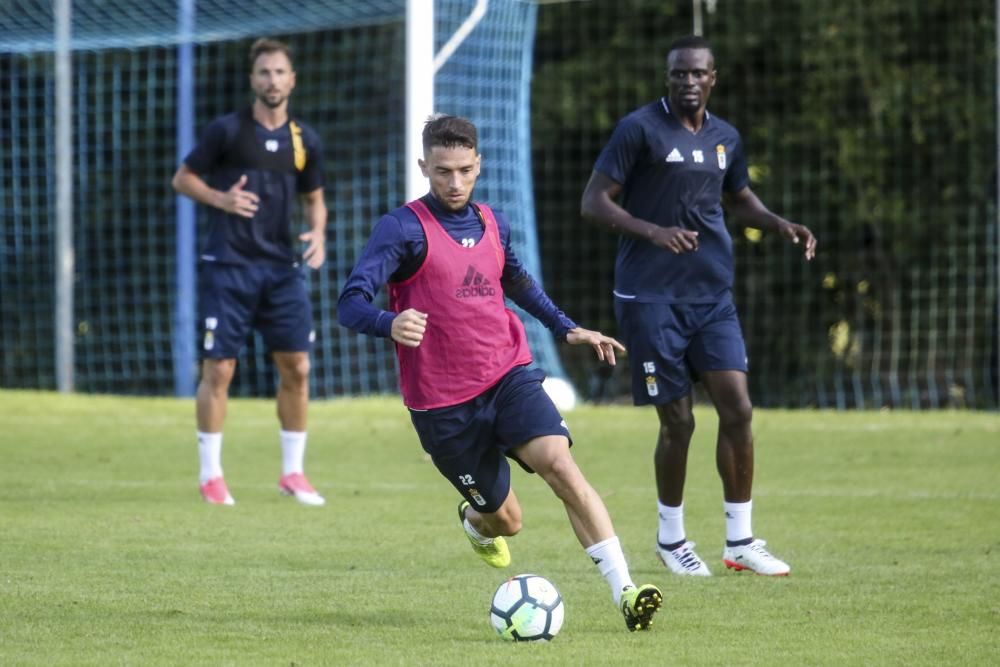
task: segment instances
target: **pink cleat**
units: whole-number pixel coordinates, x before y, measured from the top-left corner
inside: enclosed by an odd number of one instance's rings
[[[200,491],[202,496],[205,501],[211,504],[224,505],[234,505],[235,501],[230,494],[223,477],[219,476],[211,479],[205,483],[200,485]]]
[[[279,490],[283,495],[294,496],[297,501],[303,504],[313,506],[323,506],[326,502],[324,498],[316,492],[303,473],[291,473],[281,477],[279,481]]]

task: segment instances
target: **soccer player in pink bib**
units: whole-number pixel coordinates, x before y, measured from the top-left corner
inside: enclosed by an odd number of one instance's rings
[[[400,389],[423,448],[462,497],[458,507],[459,520],[474,550],[492,567],[507,567],[512,559],[504,538],[520,532],[522,509],[511,486],[509,458],[530,473],[537,473],[563,502],[577,538],[608,583],[630,631],[647,630],[663,599],[655,585],[635,586],[604,503],[585,478],[570,453],[571,440],[567,425],[541,386],[545,374],[534,368],[522,321],[504,304],[506,296],[571,345],[590,345],[599,359],[614,366],[616,351],[625,351],[616,339],[579,327],[557,308],[521,264],[510,243],[510,228],[503,214],[470,199],[482,165],[476,128],[468,119],[440,114],[429,119],[423,131],[423,159],[418,163],[430,184],[430,193],[381,217],[339,297],[338,320],[346,328],[395,341],[400,370]],[[389,284],[389,311],[373,305],[373,299],[383,284]]]

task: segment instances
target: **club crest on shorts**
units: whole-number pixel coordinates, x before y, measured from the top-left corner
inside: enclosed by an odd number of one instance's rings
[[[203,349],[210,352],[214,347],[214,331],[218,325],[218,319],[215,317],[207,317],[205,320],[205,333],[203,341]]]
[[[658,396],[658,387],[655,376],[656,370],[656,365],[654,361],[646,361],[642,363],[643,371],[646,375],[645,380],[647,394],[652,397]]]

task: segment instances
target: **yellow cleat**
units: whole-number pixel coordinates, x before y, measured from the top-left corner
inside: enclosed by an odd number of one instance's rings
[[[652,618],[662,605],[662,595],[657,587],[647,584],[638,588],[630,587],[623,590],[620,600],[620,606],[629,632],[648,630],[652,623]]]
[[[504,538],[500,536],[491,539],[489,543],[483,544],[464,530],[465,513],[470,504],[463,498],[458,507],[458,514],[463,526],[463,531],[470,542],[475,552],[490,566],[496,568],[504,568],[510,565],[511,557],[508,547]]]

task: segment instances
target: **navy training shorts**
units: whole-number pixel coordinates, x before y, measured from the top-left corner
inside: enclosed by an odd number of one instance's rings
[[[542,387],[543,371],[520,366],[511,370],[495,385],[477,397],[457,405],[427,410],[410,410],[411,420],[418,434],[422,446],[441,473],[478,512],[495,513],[507,498],[510,488],[510,466],[505,457],[514,458],[528,473],[533,472],[510,451],[537,437],[551,435],[570,437],[566,423]]]
[[[314,336],[310,301],[303,271],[296,266],[266,265],[253,265],[247,266],[209,262],[202,262],[199,267],[199,313],[202,332],[201,358],[222,359],[235,359],[245,344],[252,329],[260,332],[269,351],[292,352],[310,352]]]
[[[615,300],[615,313],[622,339],[627,349],[631,368],[633,401],[635,405],[661,405],[678,400],[689,394],[700,373],[707,371],[736,370],[747,372],[748,366],[745,344],[735,306],[731,300],[712,304],[647,303]]]

